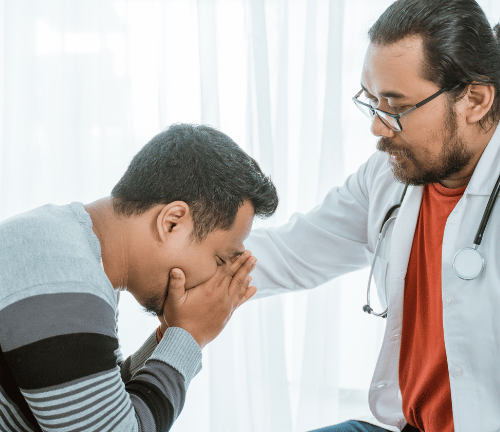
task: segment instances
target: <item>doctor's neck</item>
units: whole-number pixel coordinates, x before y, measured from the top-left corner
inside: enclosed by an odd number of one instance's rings
[[[497,128],[498,123],[495,123],[491,128],[485,131],[482,128],[480,133],[476,130],[474,135],[464,138],[469,144],[469,150],[471,150],[471,158],[467,165],[462,169],[446,178],[439,181],[440,184],[445,187],[450,189],[454,189],[467,186],[485,149],[489,143]]]

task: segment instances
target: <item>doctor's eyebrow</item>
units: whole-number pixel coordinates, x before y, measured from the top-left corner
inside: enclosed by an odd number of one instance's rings
[[[387,99],[391,98],[392,99],[405,99],[407,96],[401,93],[393,91],[388,91],[386,92],[381,92],[380,95],[381,96]],[[371,97],[375,98],[374,94],[373,96],[361,83],[361,87],[366,94]]]

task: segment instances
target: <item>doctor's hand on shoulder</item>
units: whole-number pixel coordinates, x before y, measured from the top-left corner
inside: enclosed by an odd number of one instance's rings
[[[216,338],[223,329],[236,309],[253,296],[258,289],[254,286],[250,286],[251,279],[250,274],[255,267],[257,259],[248,251],[246,251],[233,261],[229,261],[218,267],[213,277],[207,281],[191,289],[185,289],[185,276],[181,269],[176,268],[171,270],[167,297],[164,305],[163,316],[159,317],[161,323],[160,330],[162,334],[170,327],[179,327],[189,332],[201,348]]]

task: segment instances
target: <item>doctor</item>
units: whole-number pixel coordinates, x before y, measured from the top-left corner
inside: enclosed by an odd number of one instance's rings
[[[500,203],[493,205],[500,171],[500,29],[496,26],[496,35],[479,5],[473,0],[398,0],[383,13],[369,31],[370,40],[361,77],[361,90],[352,99],[371,120],[371,132],[378,137],[377,152],[340,186],[332,189],[322,204],[307,214],[295,214],[288,224],[276,229],[254,230],[246,245],[260,261],[253,278],[261,296],[314,287],[342,274],[373,264],[374,279],[382,303],[388,310],[373,311],[367,304],[365,311],[387,317],[385,336],[369,392],[369,404],[379,426],[353,420],[324,430],[329,432],[356,431],[500,432]],[[378,243],[382,225],[385,237]]]

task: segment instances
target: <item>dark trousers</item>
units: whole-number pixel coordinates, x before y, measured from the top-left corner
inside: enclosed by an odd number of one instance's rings
[[[388,432],[387,430],[371,424],[363,422],[357,421],[349,421],[337,425],[331,426],[316,430],[310,432]],[[410,425],[407,425],[402,432],[418,432],[418,430]]]

